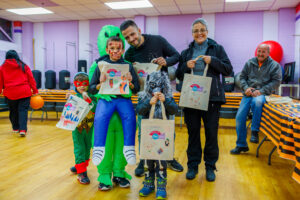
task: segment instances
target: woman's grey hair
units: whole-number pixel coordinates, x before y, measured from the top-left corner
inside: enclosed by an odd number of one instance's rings
[[[201,18],[197,18],[192,24],[192,28],[193,30],[193,26],[196,24],[200,23],[205,26],[208,31],[207,25],[208,27],[207,22],[205,19]]]

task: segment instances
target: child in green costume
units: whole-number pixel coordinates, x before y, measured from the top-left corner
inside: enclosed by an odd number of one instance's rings
[[[82,184],[89,184],[90,181],[87,175],[87,167],[89,164],[90,152],[92,145],[93,128],[94,116],[96,105],[96,101],[94,97],[87,92],[89,84],[88,76],[85,72],[80,72],[75,75],[74,80],[75,91],[78,93],[75,95],[83,99],[91,105],[94,105],[90,111],[80,124],[76,128],[72,133],[73,142],[74,146],[75,162],[75,166],[70,169],[73,172],[78,174],[77,180]]]
[[[98,190],[110,190],[112,187],[112,181],[117,184],[121,187],[129,187],[130,183],[127,179],[131,180],[131,176],[125,171],[125,167],[127,164],[123,154],[123,149],[124,141],[123,130],[121,120],[117,112],[115,112],[111,117],[109,125],[106,139],[105,152],[106,152],[103,160],[100,165],[97,166],[99,174],[98,180],[99,182]],[[92,65],[89,72],[90,81],[95,70],[98,66],[98,62],[102,60],[103,56],[107,55],[106,50],[105,52],[107,40],[112,36],[118,36],[122,39],[124,46],[125,43],[119,28],[115,26],[111,25],[106,25],[100,30],[98,37],[98,49],[101,57],[96,60]],[[99,95],[98,93],[97,98],[101,98],[110,101],[111,97],[104,95]]]

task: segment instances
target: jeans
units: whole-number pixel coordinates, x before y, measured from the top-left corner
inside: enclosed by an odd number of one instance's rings
[[[26,97],[28,98],[24,98],[15,100],[6,99],[8,100],[9,111],[9,118],[11,122],[13,130],[23,130],[27,131],[27,126],[28,112],[30,101],[30,97]]]
[[[247,140],[246,142],[247,135],[246,122],[250,107],[253,113],[251,129],[253,131],[259,131],[262,112],[263,106],[265,102],[265,95],[261,95],[256,97],[252,97],[244,96],[241,101],[236,117],[236,126],[237,138],[236,145],[239,147],[247,147]]]

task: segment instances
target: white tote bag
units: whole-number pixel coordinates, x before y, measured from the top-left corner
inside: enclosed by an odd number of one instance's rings
[[[149,63],[143,63],[135,62],[133,66],[136,73],[138,75],[140,87],[140,91],[142,91],[144,90],[144,86],[146,79],[147,75],[152,73],[153,72],[160,70],[161,66],[157,65],[159,64]]]
[[[210,77],[206,77],[207,72],[208,68],[208,64],[206,64],[206,65],[203,76],[193,75],[193,69],[190,74],[185,73],[180,97],[179,105],[180,107],[184,107],[207,111],[209,102],[210,93],[212,78]]]
[[[59,122],[55,125],[59,128],[74,131],[76,128],[86,116],[89,112],[92,107],[92,105],[91,105],[82,99],[74,95],[70,95],[65,105],[61,116]]]
[[[130,72],[129,71],[129,64],[112,64],[105,62],[99,62],[98,65],[100,72],[106,74],[106,81],[102,83],[101,88],[100,86],[99,94],[119,95],[124,94],[129,94],[129,82],[126,77],[126,73]]]
[[[141,134],[140,155],[140,159],[157,160],[173,160],[174,154],[174,138],[175,124],[174,120],[167,120],[166,116],[164,104],[161,102],[162,113],[163,119],[153,119],[154,113],[155,105],[152,105],[149,117],[149,119],[142,119],[141,124]]]

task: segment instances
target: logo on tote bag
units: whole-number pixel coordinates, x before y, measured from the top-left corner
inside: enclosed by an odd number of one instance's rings
[[[140,70],[136,73],[138,73],[138,76],[142,78],[143,77],[147,77],[148,73],[143,70]]]
[[[192,88],[192,91],[197,92],[203,92],[204,88],[199,86],[198,84],[193,84],[189,86]]]
[[[110,69],[107,71],[107,75],[108,73],[110,77],[112,77],[117,76],[115,77],[119,76],[120,78],[121,74],[121,71],[118,71],[114,69]]]
[[[158,131],[152,131],[149,135],[153,137],[151,138],[155,140],[158,139],[163,139],[164,141],[165,137],[165,134]]]

